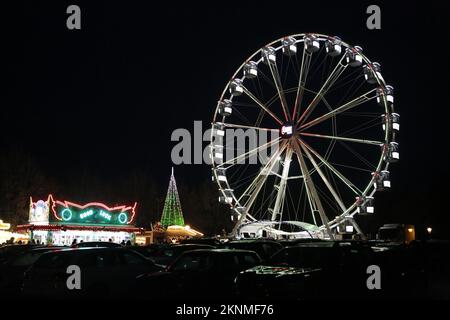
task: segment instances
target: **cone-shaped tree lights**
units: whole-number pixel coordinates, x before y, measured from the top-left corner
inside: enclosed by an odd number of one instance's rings
[[[168,189],[163,211],[161,219],[161,224],[165,229],[169,226],[177,225],[180,226],[184,226],[184,220],[178,194],[173,168],[172,167],[172,171],[171,175]]]

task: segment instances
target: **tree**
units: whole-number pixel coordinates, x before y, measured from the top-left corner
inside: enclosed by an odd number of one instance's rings
[[[161,225],[166,228],[172,225],[184,226],[184,220],[180,202],[174,174],[173,167],[169,183],[167,194],[164,205],[164,207],[161,219]]]

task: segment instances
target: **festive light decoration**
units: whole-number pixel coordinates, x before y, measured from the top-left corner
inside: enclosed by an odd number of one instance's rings
[[[93,215],[94,213],[94,212],[91,208],[91,210],[86,211],[80,214],[80,218],[83,219],[87,217],[89,217]]]
[[[70,221],[72,219],[73,215],[71,210],[69,209],[64,209],[63,211],[62,209],[61,216],[64,221]]]
[[[82,205],[67,201],[59,201],[54,199],[50,194],[47,201],[40,200],[34,203],[30,196],[30,213],[29,224],[17,226],[17,230],[29,232],[30,238],[44,244],[70,245],[74,240],[91,241],[112,241],[117,242],[131,240],[132,242],[136,233],[142,233],[144,230],[140,228],[135,228],[132,223],[135,217],[137,203],[131,206],[118,206],[110,207],[102,203],[97,202],[93,202]]]
[[[123,224],[126,223],[128,218],[125,212],[121,212],[118,217],[119,222]]]
[[[84,224],[95,225],[99,224],[118,225],[131,224],[135,216],[136,203],[132,206],[127,206],[123,205],[121,206],[109,207],[103,203],[93,202],[82,205],[67,201],[54,200],[52,195],[49,195],[48,201],[46,202],[48,207],[50,207],[53,214],[51,220],[74,224]]]
[[[127,232],[144,232],[144,229],[135,227],[127,226],[120,227],[108,226],[94,226],[72,225],[36,225],[29,224],[25,225],[19,225],[16,227],[17,231],[33,231],[37,230],[48,231],[57,231],[76,230],[99,231]]]
[[[171,176],[170,178],[169,185],[162,215],[161,220],[161,225],[165,228],[176,225],[179,226],[184,226],[184,220],[177,190],[173,167],[172,168]]]
[[[187,225],[185,226],[181,226],[171,225],[173,226],[168,226],[166,232],[168,236],[183,236],[198,237],[202,237],[203,233],[200,232],[191,228]]]
[[[109,221],[111,221],[111,219],[112,215],[102,210],[101,209],[99,215]]]
[[[4,223],[3,220],[0,219],[0,230],[9,230],[11,226],[9,223]]]
[[[49,220],[50,200],[50,195],[46,201],[40,200],[33,202],[33,200],[31,196],[30,198],[29,221],[30,223],[39,224],[47,224]]]

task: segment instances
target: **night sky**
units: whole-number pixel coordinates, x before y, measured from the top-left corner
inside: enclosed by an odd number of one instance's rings
[[[7,88],[0,111],[0,158],[14,151],[32,156],[34,165],[63,190],[82,174],[97,176],[100,182],[92,193],[92,199],[80,198],[75,194],[61,194],[76,200],[98,200],[102,188],[120,184],[123,176],[133,170],[149,173],[157,183],[159,196],[164,197],[172,164],[169,153],[175,144],[169,140],[175,128],[186,128],[193,132],[193,120],[202,120],[206,128],[211,121],[217,100],[235,69],[252,53],[267,43],[286,35],[307,32],[314,32],[338,36],[350,44],[362,46],[366,55],[373,61],[381,62],[384,79],[395,87],[396,110],[401,114],[400,152],[401,162],[391,167],[392,190],[377,197],[377,222],[399,222],[429,225],[442,237],[447,236],[450,223],[447,185],[450,177],[447,152],[448,84],[449,65],[448,58],[448,4],[443,1],[375,3],[360,1],[280,1],[181,2],[95,1],[39,1],[22,3],[21,7],[3,14],[11,17],[2,47],[9,57],[2,62],[7,76]],[[184,165],[175,167],[176,178],[184,185],[195,188],[197,184],[210,179],[210,168],[206,165]],[[366,9],[369,4],[379,4],[382,11],[382,29],[371,31],[366,28]],[[70,31],[66,27],[66,7],[71,4],[80,5],[82,14],[81,30]],[[54,192],[43,186],[42,194]]]

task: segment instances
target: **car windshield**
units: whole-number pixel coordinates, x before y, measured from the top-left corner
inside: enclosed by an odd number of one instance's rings
[[[171,268],[172,271],[195,271],[199,272],[211,270],[213,266],[213,260],[211,256],[205,255],[188,255],[190,254],[182,256],[178,261],[177,260]]]
[[[295,247],[291,248],[286,248],[282,250],[277,253],[269,260],[268,265],[282,266],[303,267],[307,268],[324,267],[329,267],[334,265],[338,262],[338,258],[336,254],[336,250],[334,248],[326,247],[321,248],[319,247]]]
[[[146,263],[146,262],[145,258],[138,254],[134,252],[129,252],[123,251],[125,252],[120,252],[120,255],[123,263],[127,265],[142,265]]]
[[[163,256],[170,257],[174,256],[175,252],[175,250],[171,248],[168,249],[164,250],[163,250],[161,255]]]
[[[16,259],[11,260],[9,264],[11,266],[19,267],[24,266],[28,266],[34,263],[41,255],[45,253],[45,251],[39,251],[35,252],[31,251],[15,258]]]
[[[70,258],[68,254],[58,253],[45,253],[38,259],[34,265],[38,268],[42,268],[51,269],[61,268],[66,266],[69,264]]]

